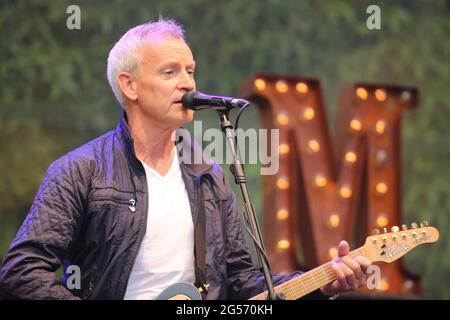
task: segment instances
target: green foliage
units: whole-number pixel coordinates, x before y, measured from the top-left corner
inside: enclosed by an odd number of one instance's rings
[[[68,1],[34,0],[1,2],[0,19],[2,34],[0,53],[0,151],[0,253],[6,250],[27,211],[48,165],[60,155],[114,127],[120,110],[105,79],[106,58],[113,43],[130,27],[162,15],[173,18],[184,24],[188,39],[198,63],[197,87],[202,90],[228,95],[239,95],[242,81],[257,72],[267,72],[308,76],[320,79],[325,93],[329,117],[333,120],[339,91],[344,84],[360,81],[418,86],[422,96],[418,109],[407,112],[404,118],[403,139],[403,206],[405,221],[427,220],[441,230],[441,239],[436,245],[417,250],[406,258],[408,267],[423,276],[426,298],[450,298],[450,288],[444,279],[450,279],[449,214],[450,210],[448,161],[450,157],[448,120],[450,115],[449,94],[450,23],[448,1],[385,1],[381,3],[381,30],[367,30],[366,25],[368,1],[329,1],[235,0],[215,2],[204,0],[176,1],[78,1],[81,11],[81,30],[67,30],[66,25]],[[258,209],[261,204],[259,167],[248,167],[252,197]],[[196,117],[215,127],[218,122],[215,113],[205,113]],[[242,122],[243,126],[257,126],[255,114],[245,113]]]

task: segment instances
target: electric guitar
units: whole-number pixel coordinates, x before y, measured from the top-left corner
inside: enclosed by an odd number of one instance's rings
[[[400,258],[417,246],[426,243],[432,243],[437,241],[439,237],[439,233],[436,228],[428,226],[428,222],[422,222],[419,227],[414,222],[411,229],[407,229],[406,225],[402,225],[402,230],[396,226],[391,228],[390,234],[384,227],[385,233],[382,234],[376,229],[372,236],[367,237],[364,246],[352,251],[347,255],[354,258],[360,255],[365,257],[372,262],[379,262],[390,263]],[[283,283],[274,288],[276,293],[282,293],[286,300],[296,300],[336,280],[335,272],[331,266],[331,262],[328,262],[297,277]],[[170,286],[161,293],[156,300],[201,300],[202,296],[200,292],[193,284],[182,282]],[[268,295],[268,291],[264,291],[249,300],[266,300]]]

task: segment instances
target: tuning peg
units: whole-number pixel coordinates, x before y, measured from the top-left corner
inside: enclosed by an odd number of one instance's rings
[[[398,232],[400,230],[398,226],[395,226],[391,227],[391,232]]]
[[[420,224],[421,227],[428,227],[428,222],[426,221],[422,221]]]
[[[379,229],[373,229],[371,233],[373,235],[379,235],[380,233]]]
[[[412,223],[411,226],[412,229],[416,229],[418,227],[417,223]]]
[[[401,229],[404,231],[408,230],[408,228],[406,224],[402,224]]]

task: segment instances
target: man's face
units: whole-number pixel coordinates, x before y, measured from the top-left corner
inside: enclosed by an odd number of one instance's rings
[[[191,50],[183,40],[166,37],[156,44],[146,45],[139,49],[139,53],[141,57],[141,63],[135,79],[137,91],[137,102],[140,113],[156,124],[169,128],[176,128],[193,119],[193,111],[183,107],[181,103],[181,99],[184,93],[195,90],[195,82],[194,78],[195,64]]]

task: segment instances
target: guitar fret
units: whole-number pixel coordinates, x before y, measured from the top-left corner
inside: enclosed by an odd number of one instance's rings
[[[362,247],[361,247],[358,249],[360,253],[360,255],[364,257],[365,256],[363,252],[362,251]]]
[[[330,281],[327,274],[325,272],[323,268],[323,266],[320,267],[327,280],[328,283]]]
[[[313,272],[311,272],[311,277],[313,280],[316,287],[318,287],[318,286],[315,279],[313,275]]]
[[[292,294],[292,299],[295,299],[296,297],[295,293],[290,283],[291,282],[288,282],[286,283],[290,290],[291,290]]]
[[[302,286],[305,294],[307,293],[307,291],[304,285],[302,280],[302,276],[300,276],[299,279]]]

